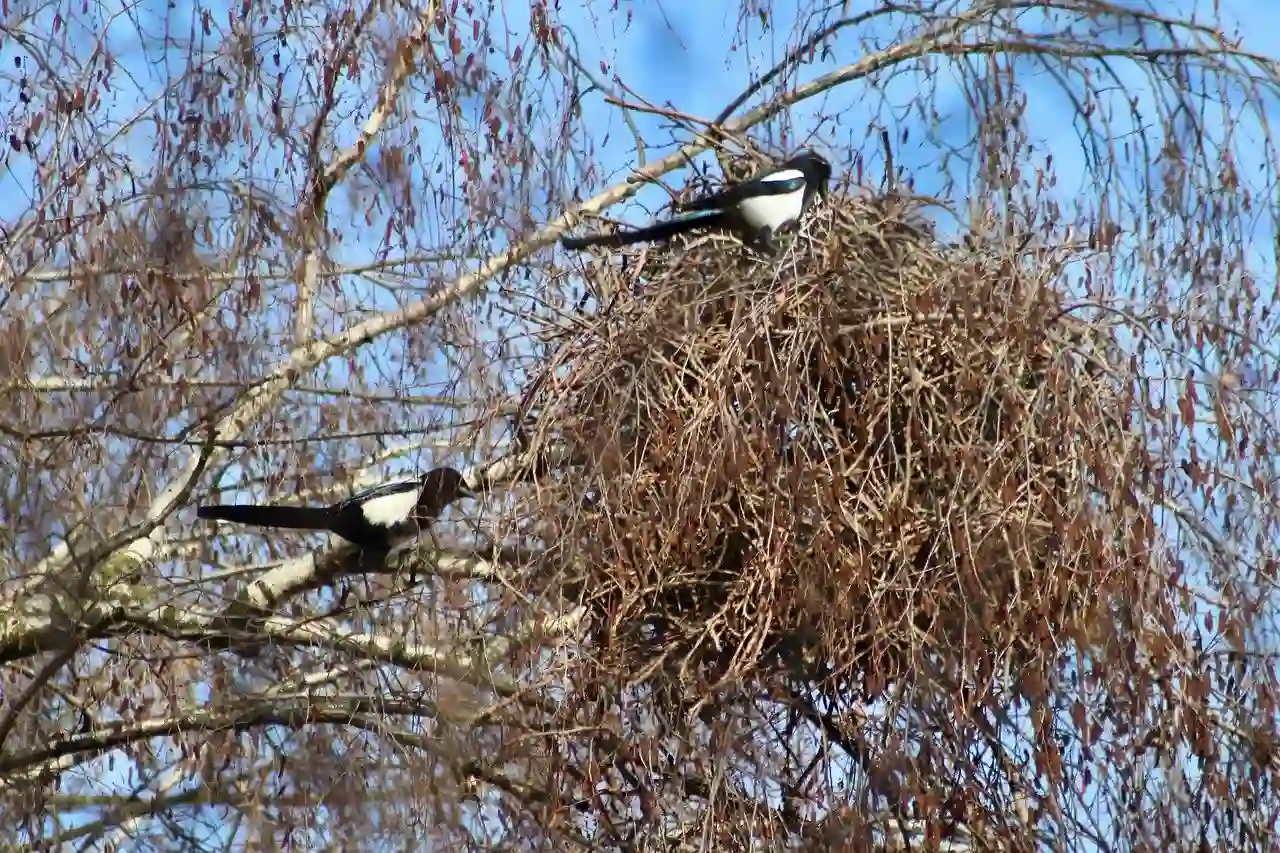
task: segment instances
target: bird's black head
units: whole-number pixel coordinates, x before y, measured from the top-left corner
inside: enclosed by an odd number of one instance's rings
[[[788,166],[802,171],[805,175],[807,181],[816,186],[819,193],[825,196],[828,190],[828,185],[833,172],[831,164],[825,156],[815,150],[803,150],[791,158],[788,162]]]
[[[475,493],[469,488],[463,475],[456,469],[449,467],[441,467],[430,471],[423,477],[423,491],[430,491],[438,496],[446,504],[454,499],[464,497],[475,497]]]

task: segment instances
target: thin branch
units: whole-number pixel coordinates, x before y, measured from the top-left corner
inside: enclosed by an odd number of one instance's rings
[[[23,710],[48,683],[53,676],[72,659],[80,647],[79,638],[72,637],[32,676],[24,691],[7,702],[4,712],[0,719],[0,751],[16,725]]]
[[[390,72],[379,93],[378,100],[353,144],[333,159],[325,169],[314,176],[310,196],[298,216],[302,224],[301,233],[309,235],[297,281],[297,300],[295,320],[295,345],[300,346],[311,339],[312,334],[315,287],[320,267],[320,247],[317,242],[325,233],[325,212],[329,193],[366,155],[368,148],[396,107],[401,93],[409,77],[418,67],[415,57],[419,49],[427,47],[429,33],[439,11],[440,0],[429,0],[422,9],[408,36],[397,42]],[[340,52],[331,67],[324,105],[313,127],[311,156],[318,162],[322,124],[333,104],[333,83],[339,76],[338,67],[352,48],[359,34],[369,27],[381,3],[371,0],[359,22],[350,35],[345,50]]]
[[[207,444],[219,449],[241,449],[274,446],[289,446],[331,441],[345,441],[362,438],[384,438],[389,432],[386,428],[340,433],[321,433],[283,438],[263,438],[205,441],[190,438],[183,435],[168,436],[156,435],[111,427],[80,426],[34,431],[23,431],[0,422],[0,434],[7,435],[21,442],[28,442],[96,435],[113,437],[148,444],[201,447]],[[419,428],[400,428],[395,431],[396,436],[421,435],[440,432],[455,428],[458,424],[445,425]]]
[[[239,732],[258,727],[276,725],[298,728],[316,724],[347,725],[355,714],[368,713],[386,715],[435,716],[434,703],[424,700],[400,701],[377,698],[282,700],[239,709],[193,709],[181,714],[110,724],[96,731],[76,734],[24,752],[0,755],[0,774],[8,775],[56,759],[72,755],[96,754],[140,740],[198,732],[229,731]]]
[[[710,124],[721,125],[726,121],[746,102],[789,68],[803,60],[805,56],[815,50],[817,46],[844,28],[861,25],[879,16],[897,11],[894,7],[882,6],[853,17],[840,20],[814,34],[802,44],[791,51],[771,69],[751,84],[723,110]]]
[[[184,272],[149,266],[104,266],[88,264],[22,274],[21,282],[49,282],[80,281],[101,277],[124,276],[139,278],[162,274],[176,282],[197,281],[213,283],[242,282],[251,276],[261,281],[293,281],[297,270],[281,269],[249,272],[220,272],[206,271]],[[459,254],[450,252],[431,252],[352,265],[326,268],[324,274],[332,276],[353,276],[374,273],[408,275],[404,273],[391,273],[392,268],[414,265],[459,261]]]
[[[576,35],[566,27],[565,32],[574,43],[574,50],[570,50],[567,45],[557,44],[569,63],[594,87],[606,95],[606,102],[617,105],[618,101],[617,93],[596,78],[583,64],[578,57],[578,47]],[[638,127],[629,112],[624,109],[622,113],[624,121],[632,135],[636,146],[636,160],[638,165],[643,168],[646,164],[646,147]]]
[[[13,380],[0,387],[0,394],[16,392],[48,393],[129,392],[143,393],[158,387],[195,388],[244,388],[248,383],[242,380],[210,380],[177,378],[167,375],[146,376],[145,382],[129,382],[123,377],[111,375],[96,375],[88,377],[40,376],[22,380]],[[334,396],[366,403],[435,406],[461,409],[473,406],[475,402],[448,395],[363,392],[347,388],[298,385],[287,389],[291,393]],[[499,404],[496,410],[497,415],[515,413],[515,402],[507,404]]]
[[[712,126],[713,122],[676,110],[648,105],[634,104],[612,96],[608,96],[603,99],[608,103],[618,107],[623,110],[651,114],[681,122],[706,126]]]
[[[189,806],[216,805],[239,807],[251,802],[250,796],[238,794],[228,795],[213,792],[202,786],[176,795],[159,795],[144,799],[136,797],[118,798],[110,814],[106,817],[65,830],[50,838],[25,848],[34,851],[54,851],[71,841],[88,836],[97,837],[112,829],[139,818],[152,817],[162,812]],[[49,805],[54,808],[67,808],[84,809],[85,805],[71,806],[75,801],[86,799],[78,797],[52,798]],[[65,804],[58,803],[64,799],[71,802]]]

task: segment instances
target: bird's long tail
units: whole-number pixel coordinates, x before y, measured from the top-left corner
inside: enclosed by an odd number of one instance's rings
[[[565,248],[573,250],[592,246],[619,247],[641,242],[664,240],[681,233],[701,229],[717,227],[723,224],[725,217],[724,212],[718,210],[712,212],[680,217],[640,228],[606,234],[594,234],[575,238],[563,237],[560,242]]]
[[[332,522],[330,509],[323,507],[302,507],[259,505],[207,505],[197,508],[197,517],[204,519],[222,520],[246,525],[305,530],[327,530]]]

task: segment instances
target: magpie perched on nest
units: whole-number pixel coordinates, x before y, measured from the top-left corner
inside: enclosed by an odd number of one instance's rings
[[[826,195],[832,172],[831,164],[819,153],[806,149],[778,166],[712,194],[677,206],[684,215],[641,228],[611,233],[561,238],[561,244],[568,249],[580,249],[592,246],[618,247],[640,242],[665,240],[679,234],[696,230],[725,229],[738,232],[749,242],[775,252],[774,235],[800,221],[818,195]]]

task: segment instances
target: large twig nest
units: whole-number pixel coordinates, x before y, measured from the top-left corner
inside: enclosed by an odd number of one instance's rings
[[[1082,351],[1090,329],[1075,329],[1068,347],[1063,302],[1054,287],[1061,266],[1033,254],[943,247],[870,202],[837,199],[817,211],[777,260],[752,255],[722,236],[649,249],[623,267],[601,260],[596,287],[614,301],[565,347],[533,394],[538,440],[568,448],[577,464],[544,495],[546,534],[579,570],[564,587],[594,610],[600,654],[638,680],[675,675],[698,690],[780,667],[805,679],[852,681],[871,693],[925,668],[961,683],[1058,655],[1070,641],[1091,644],[1125,572],[1130,531],[1117,522],[1097,484],[1113,483],[1127,451],[1116,390]]]

